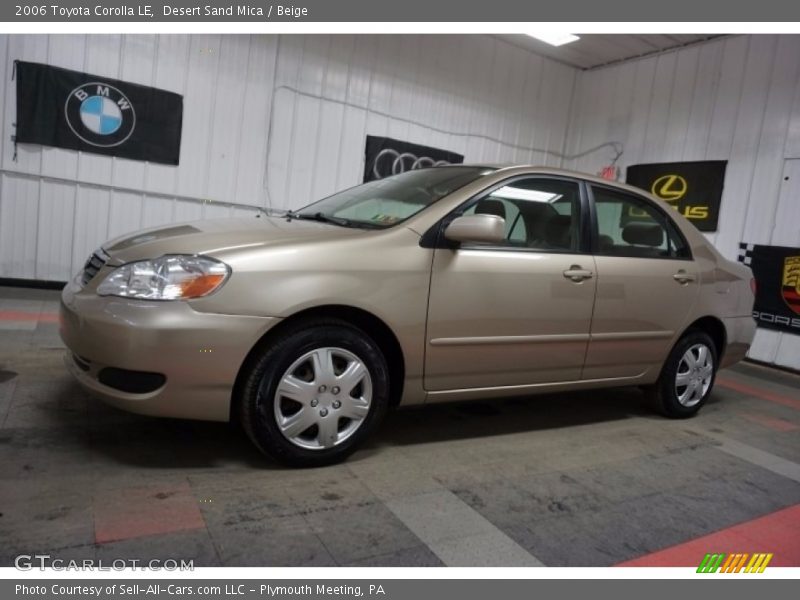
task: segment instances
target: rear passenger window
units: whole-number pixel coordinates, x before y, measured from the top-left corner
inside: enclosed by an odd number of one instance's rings
[[[688,246],[671,221],[656,208],[646,201],[637,197],[606,188],[593,186],[592,190],[597,218],[598,238],[596,252],[602,255],[649,258],[682,258],[690,256]]]
[[[515,180],[493,191],[472,204],[463,214],[493,214],[505,219],[505,246],[555,252],[577,252],[579,246],[580,202],[580,191],[577,182],[537,177]]]

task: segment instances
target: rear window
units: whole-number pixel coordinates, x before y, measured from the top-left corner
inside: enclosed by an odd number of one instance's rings
[[[597,186],[593,186],[598,232],[597,253],[603,255],[643,258],[690,258],[691,254],[688,244],[668,217],[644,199],[619,191]]]

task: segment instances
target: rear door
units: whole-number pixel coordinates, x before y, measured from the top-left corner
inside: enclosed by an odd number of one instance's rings
[[[597,273],[597,290],[589,344],[582,379],[595,379],[638,376],[650,368],[660,366],[676,337],[687,324],[687,319],[699,293],[698,273],[688,245],[665,211],[647,199],[593,183],[590,187],[595,227],[594,250]]]

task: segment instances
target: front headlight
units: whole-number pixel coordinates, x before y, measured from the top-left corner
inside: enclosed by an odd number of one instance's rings
[[[111,295],[131,298],[153,300],[183,300],[205,296],[222,286],[230,274],[230,269],[226,264],[211,258],[201,256],[167,255],[156,259],[134,262],[119,267],[110,273],[97,289],[97,294],[102,296]]]

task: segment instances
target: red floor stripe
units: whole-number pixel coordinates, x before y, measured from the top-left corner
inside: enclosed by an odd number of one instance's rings
[[[681,567],[698,567],[706,553],[775,553],[769,566],[800,566],[800,504],[763,516],[702,537],[631,560],[620,563],[616,566]]]
[[[59,322],[59,317],[58,313],[38,313],[19,311],[0,311],[0,321],[28,321],[51,322]]]
[[[775,431],[782,432],[794,431],[800,429],[800,425],[791,422],[786,420],[753,413],[741,413],[741,417],[769,428]]]
[[[752,396],[795,409],[800,411],[800,399],[775,393],[770,391],[734,381],[726,378],[717,377],[716,382],[717,385],[743,394]]]
[[[168,487],[155,486],[127,487],[97,491],[94,498],[95,542],[102,543],[151,535],[160,535],[180,531],[205,528],[205,522],[187,481],[179,481]]]

